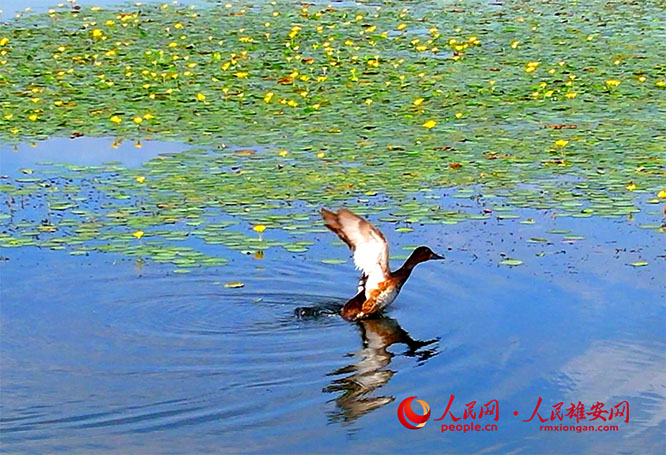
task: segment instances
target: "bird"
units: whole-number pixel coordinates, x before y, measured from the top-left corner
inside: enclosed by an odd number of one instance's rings
[[[358,287],[358,294],[349,300],[341,310],[341,316],[347,321],[356,321],[373,316],[388,306],[394,301],[416,265],[429,260],[440,260],[445,258],[435,253],[428,246],[420,246],[415,249],[401,267],[394,271],[390,271],[388,262],[389,252],[389,246],[383,234],[365,219],[344,208],[340,208],[335,212],[322,208],[321,213],[326,227],[337,235],[351,249],[356,268],[361,270],[361,276]]]

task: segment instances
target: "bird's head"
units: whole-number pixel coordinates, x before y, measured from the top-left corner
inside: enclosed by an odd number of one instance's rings
[[[412,263],[416,264],[430,260],[441,260],[445,258],[437,254],[432,251],[429,247],[425,246],[420,246],[413,251],[410,258]]]

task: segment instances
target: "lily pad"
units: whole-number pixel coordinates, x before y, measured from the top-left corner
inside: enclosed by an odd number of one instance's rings
[[[522,260],[514,259],[506,259],[501,261],[498,263],[502,265],[513,266],[518,266],[523,264],[523,262]]]

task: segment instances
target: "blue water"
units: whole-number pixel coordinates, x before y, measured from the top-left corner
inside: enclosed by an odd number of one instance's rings
[[[412,233],[395,233],[394,225],[371,218],[385,233],[395,254],[403,254],[400,245],[428,244],[447,259],[420,265],[384,318],[353,324],[333,314],[355,291],[357,273],[351,264],[326,265],[321,259],[349,257],[330,232],[307,235],[316,244],[304,255],[269,249],[263,259],[232,252],[227,267],[197,268],[190,274],[173,274],[173,266],[137,262],[119,255],[93,253],[85,257],[31,247],[1,250],[0,273],[0,443],[4,453],[344,453],[350,452],[387,453],[664,453],[666,421],[666,368],[664,234],[639,228],[644,213],[632,220],[553,218],[547,211],[519,211],[535,219],[534,226],[494,219],[443,226],[416,226]],[[548,417],[555,403],[583,403],[587,409],[598,400],[608,409],[626,399],[630,407],[629,423],[617,418],[618,432],[541,432],[537,421],[526,422],[541,397],[540,415]],[[0,147],[1,174],[15,175],[17,170],[43,160],[96,164],[89,151],[110,148],[110,139],[53,139],[31,147]],[[455,397],[451,412],[460,419],[466,403],[499,400],[499,420],[477,419],[475,423],[496,423],[498,432],[440,433],[440,418],[452,393]],[[412,431],[402,427],[397,418],[398,403],[413,395],[429,404],[433,414],[424,428]],[[186,148],[177,144],[151,142],[138,149],[126,142],[112,152],[132,166],[159,154]],[[567,244],[544,230],[568,229],[586,239]],[[498,265],[503,255],[524,259],[525,265],[512,268]],[[442,188],[442,205],[452,208],[461,201]],[[551,238],[552,244],[528,243],[531,236]],[[224,288],[229,281],[243,281],[244,288]],[[644,259],[650,265],[636,268],[627,264]],[[307,308],[303,318],[294,313],[300,308]]]

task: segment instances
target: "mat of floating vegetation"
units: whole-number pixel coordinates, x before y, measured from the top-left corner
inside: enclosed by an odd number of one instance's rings
[[[111,166],[34,167],[18,178],[4,180],[0,188],[6,200],[0,246],[41,245],[82,254],[91,249],[119,252],[185,266],[225,262],[197,251],[196,240],[251,252],[279,245],[294,253],[307,250],[309,241],[278,241],[247,228],[259,224],[296,236],[316,230],[313,207],[349,202],[381,211],[390,207],[393,221],[449,224],[488,217],[487,213],[467,213],[441,206],[430,188],[456,188],[454,197],[499,200],[492,215],[505,219],[520,218],[519,208],[553,209],[560,217],[627,216],[642,210],[655,212],[650,227],[659,230],[658,194],[664,191],[666,72],[662,22],[663,10],[658,2],[589,1],[580,6],[550,2],[513,2],[501,8],[479,1],[450,5],[437,3],[325,6],[274,2],[251,6],[236,2],[203,10],[164,4],[70,10],[65,8],[0,24],[0,141],[11,143],[57,136],[111,136],[136,140],[153,138],[195,143],[200,148],[152,160],[137,170]]]

